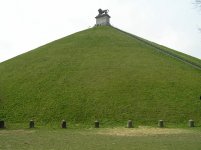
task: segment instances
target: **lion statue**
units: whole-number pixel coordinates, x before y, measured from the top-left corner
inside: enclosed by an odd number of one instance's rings
[[[98,9],[99,15],[106,14],[110,11],[108,9],[106,10],[99,9],[99,11]]]

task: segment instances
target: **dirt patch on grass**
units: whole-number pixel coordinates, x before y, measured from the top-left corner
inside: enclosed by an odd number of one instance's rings
[[[138,128],[117,128],[109,129],[105,129],[98,131],[97,130],[97,134],[105,135],[120,136],[146,136],[163,135],[183,134],[187,134],[192,133],[192,131],[183,129],[175,129],[163,128],[159,128],[147,127],[141,126]]]
[[[13,135],[19,135],[20,134],[21,135],[26,134],[30,134],[36,132],[33,130],[26,130],[20,129],[22,130],[0,130],[0,135],[12,134]]]

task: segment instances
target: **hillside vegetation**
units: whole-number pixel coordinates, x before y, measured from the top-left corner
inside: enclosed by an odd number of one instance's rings
[[[26,122],[30,119],[34,119],[38,122],[45,123],[60,122],[63,118],[72,123],[83,124],[91,124],[96,118],[106,125],[118,125],[123,123],[129,119],[135,120],[138,124],[155,124],[158,119],[163,119],[167,122],[181,124],[186,123],[188,119],[193,119],[201,124],[201,103],[200,99],[201,91],[201,70],[195,68],[185,63],[170,57],[157,51],[152,47],[111,27],[95,27],[60,39],[9,60],[0,64],[0,119],[15,123],[22,123]],[[196,61],[199,65],[201,60],[184,55],[188,58]]]

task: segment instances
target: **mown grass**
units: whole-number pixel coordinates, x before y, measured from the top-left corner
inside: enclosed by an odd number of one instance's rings
[[[79,149],[86,150],[92,149],[101,150],[113,149],[118,150],[129,150],[127,149],[136,150],[154,150],[158,149],[173,150],[187,150],[196,149],[196,150],[201,148],[201,144],[200,140],[201,132],[199,129],[164,129],[166,131],[155,129],[150,128],[145,131],[154,130],[154,132],[149,132],[149,134],[142,134],[144,131],[140,129],[78,129],[80,130],[70,129],[65,130],[59,129],[55,130],[51,129],[37,129],[29,130],[31,129],[15,130],[0,130],[0,149],[3,150],[15,149],[16,150],[25,150],[29,149],[36,150],[48,150],[52,149],[57,150],[75,150]],[[126,134],[117,134],[120,132]],[[141,134],[137,134],[138,132],[142,132]]]
[[[74,34],[43,46],[0,64],[0,118],[10,123],[25,123],[33,118],[38,124],[44,125],[59,122],[64,118],[71,124],[89,125],[97,119],[106,126],[120,126],[130,119],[144,125],[154,125],[160,118],[175,125],[184,124],[190,119],[194,119],[199,124],[201,124],[201,103],[200,99],[201,85],[201,71],[175,59],[165,55],[157,51],[152,47],[141,42],[110,27],[97,27]]]
[[[180,58],[182,58],[199,66],[201,66],[201,62],[200,59],[190,56],[186,54],[182,53],[178,51],[173,50],[167,47],[160,45],[158,45],[160,48],[170,52],[178,56],[180,56]],[[156,45],[158,44],[153,43]]]
[[[183,61],[188,63],[193,64],[194,68],[195,67],[201,68],[201,63],[200,59],[193,57],[183,53],[169,48],[150,41],[142,38],[138,36],[132,34],[124,31],[115,27],[113,27],[119,31],[123,32],[124,33],[128,36],[128,35],[136,39],[141,41],[143,43],[147,45],[147,44],[152,47],[156,50],[162,51],[161,52],[171,56],[173,56],[173,58],[178,59],[176,58],[183,60]]]

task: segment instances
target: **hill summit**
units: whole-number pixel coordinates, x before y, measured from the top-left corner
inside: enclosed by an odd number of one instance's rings
[[[201,85],[201,71],[184,62],[169,56],[156,50],[156,48],[140,40],[109,26],[101,26],[82,31],[60,39],[4,62],[0,64],[0,118],[10,122],[26,122],[31,119],[44,123],[49,123],[66,119],[68,122],[88,124],[97,119],[106,124],[114,124],[123,123],[129,119],[135,120],[137,122],[147,124],[153,124],[159,119],[163,119],[171,123],[184,123],[189,119],[193,119],[199,121],[201,117],[201,103],[200,99]],[[175,54],[200,65],[200,60],[172,50],[163,47],[167,51]],[[159,47],[163,46],[155,44]]]

